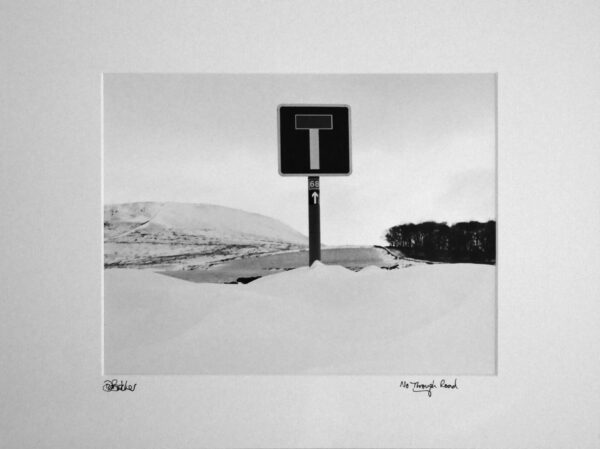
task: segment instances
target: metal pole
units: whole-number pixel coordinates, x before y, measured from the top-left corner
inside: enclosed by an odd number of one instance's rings
[[[309,220],[309,266],[312,265],[315,260],[321,260],[320,224],[320,196],[319,177],[312,176],[308,178]]]

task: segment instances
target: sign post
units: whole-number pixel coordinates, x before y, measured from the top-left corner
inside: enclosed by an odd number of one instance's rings
[[[320,193],[319,176],[350,176],[351,170],[350,107],[346,105],[279,105],[278,112],[279,173],[283,176],[308,176],[309,251],[309,265],[321,258],[320,229]]]
[[[308,205],[309,215],[309,266],[312,265],[315,260],[321,260],[320,224],[320,194],[319,177],[312,176],[308,178],[308,191],[309,207]]]

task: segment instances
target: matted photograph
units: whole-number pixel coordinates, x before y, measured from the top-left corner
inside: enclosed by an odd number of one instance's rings
[[[600,216],[599,212],[600,122],[600,1],[315,1],[51,2],[2,2],[1,134],[2,232],[0,372],[4,387],[0,409],[1,448],[459,448],[599,448],[600,306]]]
[[[448,374],[495,375],[497,367],[496,224],[496,78],[494,74],[177,74],[109,73],[103,75],[103,339],[104,373],[109,374],[322,374],[351,375]]]

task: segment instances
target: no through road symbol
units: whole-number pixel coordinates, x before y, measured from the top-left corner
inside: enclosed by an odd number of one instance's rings
[[[346,105],[304,105],[282,104],[278,108],[278,135],[279,157],[279,173],[284,176],[337,176],[350,175],[351,169],[350,107]]]

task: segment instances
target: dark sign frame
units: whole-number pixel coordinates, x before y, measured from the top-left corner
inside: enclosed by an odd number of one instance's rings
[[[351,128],[351,109],[349,105],[343,104],[280,104],[277,109],[278,168],[280,176],[348,176],[352,173]],[[321,127],[319,137],[321,151],[329,152],[329,157],[320,157],[324,167],[317,169],[311,169],[308,161],[309,155],[309,133],[307,128],[291,129],[292,123],[296,124],[295,115],[332,115],[333,127]],[[341,126],[335,127],[342,120]],[[336,150],[331,152],[332,147]]]

